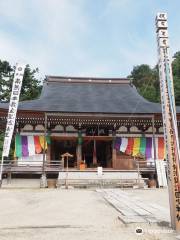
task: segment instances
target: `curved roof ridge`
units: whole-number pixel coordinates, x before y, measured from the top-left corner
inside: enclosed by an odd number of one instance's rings
[[[58,82],[63,82],[67,83],[71,82],[76,83],[100,83],[105,84],[109,83],[112,84],[114,83],[119,84],[124,83],[129,84],[131,83],[131,79],[129,78],[111,78],[105,77],[107,78],[90,77],[80,77],[62,76],[46,76],[45,81],[45,82],[49,83]]]

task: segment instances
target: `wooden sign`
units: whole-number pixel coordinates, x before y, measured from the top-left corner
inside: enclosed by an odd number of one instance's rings
[[[157,36],[158,54],[158,58],[160,86],[161,97],[162,113],[163,121],[164,137],[166,146],[167,170],[167,175],[169,195],[170,206],[171,222],[172,228],[180,232],[180,174],[179,169],[180,155],[178,135],[176,114],[176,110],[174,96],[173,79],[172,74],[172,70],[169,51],[169,43],[167,25],[167,13],[158,13],[156,17],[156,28]]]

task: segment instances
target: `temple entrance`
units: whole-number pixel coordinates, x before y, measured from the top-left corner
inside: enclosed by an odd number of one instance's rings
[[[76,153],[76,148],[77,142],[74,140],[57,140],[59,139],[52,141],[51,158],[52,160],[50,161],[56,161],[61,160],[61,155],[67,152],[73,155],[73,157],[68,159],[68,166],[71,168],[73,168],[77,166]],[[65,160],[65,166],[63,167],[66,167],[66,162]]]
[[[111,168],[112,166],[112,142],[110,141],[97,141],[96,145],[96,149],[97,161],[98,165],[103,167],[104,168]]]
[[[94,146],[94,142],[91,140],[86,140],[83,142],[82,149],[82,156],[83,160],[85,163],[87,168],[91,168],[96,167],[93,164],[93,156]]]
[[[87,140],[83,142],[82,149],[82,156],[84,161],[85,161],[87,168],[96,168],[97,166],[101,166],[105,168],[111,168],[112,166],[112,141],[105,141],[99,140],[94,142],[94,140]],[[94,163],[92,159],[96,157],[97,161],[97,163]]]
[[[86,168],[98,168],[96,167],[101,166],[104,168],[112,168],[112,140],[97,139],[95,140],[85,138],[87,139],[83,139],[81,151],[82,150],[81,160],[85,163]],[[51,162],[56,162],[61,160],[61,155],[67,152],[74,156],[68,160],[69,164],[68,164],[70,168],[77,168],[78,150],[78,143],[77,138],[72,138],[64,139],[56,137],[57,138],[52,139],[51,148]],[[66,167],[66,160],[64,163],[64,167]]]

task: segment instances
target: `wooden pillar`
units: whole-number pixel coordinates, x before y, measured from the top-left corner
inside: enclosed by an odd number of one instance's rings
[[[94,139],[93,153],[93,165],[96,166],[97,164],[97,160],[96,147],[96,140]]]
[[[80,164],[82,160],[82,145],[78,143],[76,150],[77,156],[77,168],[79,169],[80,168]]]
[[[107,163],[107,168],[112,168],[112,161],[111,150],[112,144],[110,144],[109,141],[106,149]]]
[[[115,169],[116,169],[116,159],[117,155],[116,150],[113,145],[112,156],[112,168]]]
[[[46,142],[47,128],[47,115],[45,112],[45,116],[44,131],[44,140],[43,155],[43,160],[42,171],[42,175],[45,175],[45,169],[46,155],[46,148],[45,150]]]
[[[116,167],[116,162],[117,154],[116,150],[114,146],[115,144],[116,135],[116,131],[114,128],[112,135],[113,135],[112,146],[112,168],[115,169]]]
[[[51,161],[51,144],[48,144],[47,149],[47,162],[50,163]]]
[[[152,117],[152,125],[153,139],[152,137],[153,143],[154,153],[154,157],[155,171],[157,178],[157,182],[158,180],[157,172],[156,161],[157,160],[156,147],[155,134],[154,119],[154,114]]]
[[[156,147],[155,134],[154,120],[154,115],[152,118],[152,127],[153,139],[153,143],[154,153],[154,157],[153,155],[154,158],[154,162],[157,158],[157,154]]]
[[[46,152],[45,147],[46,143],[45,139],[46,141],[47,127],[47,114],[45,113],[44,129],[44,143],[43,154],[43,158],[42,171],[42,175],[40,181],[40,187],[44,188],[47,187],[47,181],[45,169],[46,156]]]
[[[48,137],[48,141],[46,138],[47,146],[47,150],[46,157],[47,163],[50,163],[51,161],[51,144],[52,144],[50,135],[51,131],[51,127],[50,120],[49,122],[47,117],[47,123],[46,121],[47,127],[46,136],[45,137],[49,136]]]
[[[80,164],[82,160],[82,140],[83,142],[82,137],[82,133],[80,129],[78,131],[78,141],[76,150],[77,160],[77,168],[79,169],[80,168]]]

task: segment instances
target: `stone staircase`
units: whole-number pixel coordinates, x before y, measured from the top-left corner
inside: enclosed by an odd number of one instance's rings
[[[137,171],[104,170],[100,175],[97,170],[88,170],[84,171],[76,170],[72,170],[67,172],[62,169],[56,176],[52,175],[47,175],[47,186],[50,188],[66,188],[70,187],[79,188],[142,188],[146,185],[145,181],[147,181],[139,175]],[[21,178],[15,177],[10,178],[12,179],[3,179],[2,188],[40,188],[40,181],[41,175],[35,178],[25,178],[26,175]]]
[[[145,185],[145,179],[141,178],[141,176],[138,176],[138,172],[134,171],[133,172],[125,171],[105,171],[100,175],[95,171],[76,171],[68,172],[61,171],[63,172],[59,172],[58,180],[57,181],[57,187],[64,187],[70,186],[80,188],[96,188],[98,187],[107,188],[122,187],[120,188],[139,187],[144,187]]]

